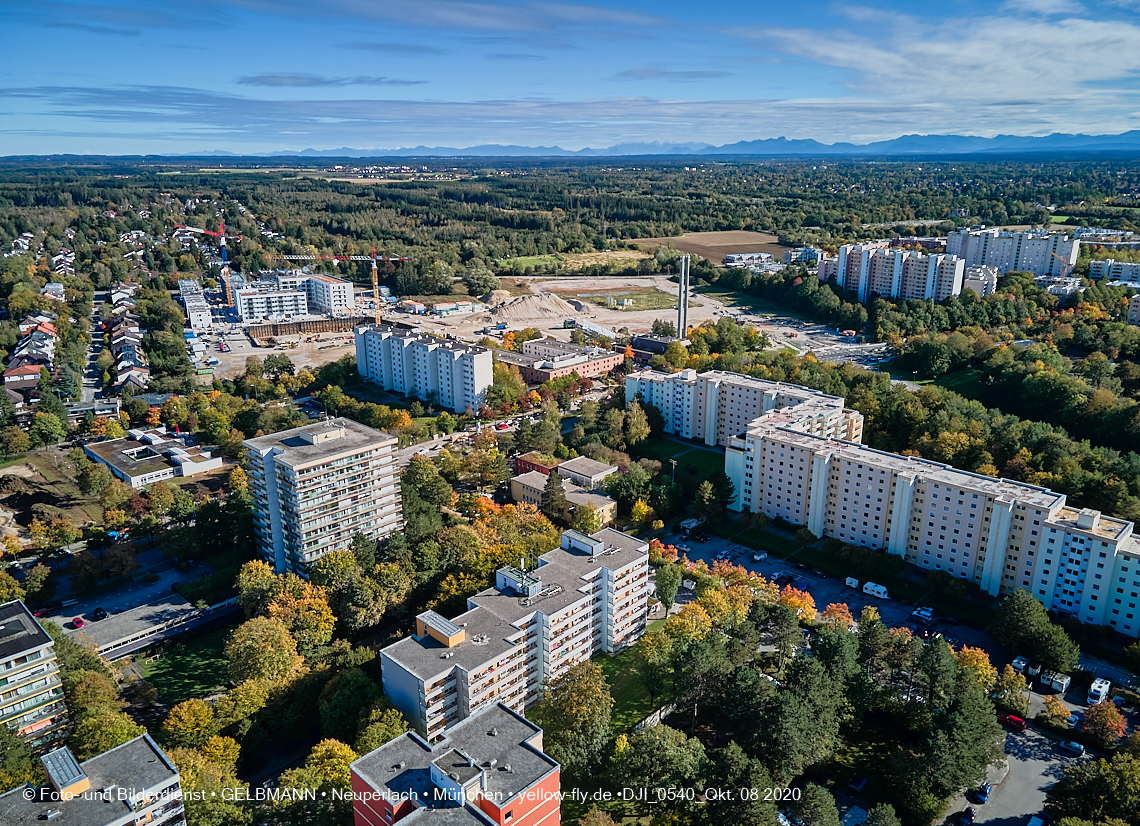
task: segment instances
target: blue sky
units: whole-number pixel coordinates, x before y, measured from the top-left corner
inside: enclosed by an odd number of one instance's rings
[[[109,0],[104,2],[0,0],[0,154],[197,152],[217,149],[251,153],[280,150],[514,144],[575,149],[642,141],[723,143],[779,136],[860,143],[908,134],[1039,135],[1056,131],[1107,134],[1140,128],[1140,0],[1036,0],[846,3],[808,0],[554,2],[530,0]]]

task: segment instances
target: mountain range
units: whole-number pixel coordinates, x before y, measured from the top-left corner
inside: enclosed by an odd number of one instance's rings
[[[278,151],[261,156],[323,157],[336,158],[425,157],[515,157],[732,156],[802,157],[835,156],[868,157],[910,155],[961,155],[1011,153],[1065,153],[1110,152],[1140,153],[1140,129],[1116,135],[1053,134],[1039,137],[1000,135],[991,138],[957,135],[905,135],[894,139],[863,144],[843,143],[826,144],[810,139],[788,139],[783,137],[739,142],[717,146],[704,143],[624,143],[597,149],[568,150],[557,147],[486,144],[463,148],[418,146],[393,149],[355,149],[346,147],[324,150]],[[213,151],[196,155],[237,155],[226,151]]]

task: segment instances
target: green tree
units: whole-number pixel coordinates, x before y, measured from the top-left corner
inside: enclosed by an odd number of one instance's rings
[[[451,486],[439,475],[436,465],[429,459],[423,456],[413,456],[402,476],[402,482],[403,486],[412,488],[421,499],[437,507],[442,507],[450,504],[453,493]]]
[[[1047,792],[1045,810],[1053,819],[1076,818],[1094,823],[1101,823],[1110,819],[1117,819],[1133,825],[1140,819],[1140,761],[1132,753],[1120,753],[1108,758],[1077,762],[1064,768],[1061,779]]]
[[[694,506],[694,512],[698,517],[710,522],[718,520],[723,515],[723,509],[715,488],[710,480],[703,480],[697,488]]]
[[[399,711],[385,701],[374,704],[373,708],[361,720],[361,731],[354,744],[354,750],[361,755],[366,755],[407,731],[409,727],[407,721]]]
[[[596,766],[610,736],[610,722],[613,703],[608,684],[599,665],[592,662],[582,662],[572,666],[563,674],[547,684],[540,698],[532,708],[533,718],[539,721],[544,730],[544,749],[572,776],[589,775],[592,766]]]
[[[708,755],[707,781],[708,787],[729,790],[757,790],[756,795],[735,793],[707,800],[707,822],[711,824],[731,824],[735,826],[769,826],[776,821],[776,804],[759,790],[773,788],[773,783],[769,774],[760,761],[749,757],[736,742],[731,741],[724,748],[712,750]]]
[[[81,716],[68,742],[73,753],[82,762],[146,733],[146,729],[136,723],[124,713],[108,706],[99,706]]]
[[[540,509],[545,516],[555,522],[562,522],[568,506],[562,480],[557,471],[552,470],[547,479],[541,499]]]
[[[1014,713],[1023,717],[1028,713],[1029,708],[1028,683],[1024,675],[1014,670],[1008,663],[1004,668],[996,683],[993,691],[995,702],[1000,706]]]
[[[587,502],[575,506],[570,522],[570,528],[588,535],[598,532],[603,526],[601,514],[593,504]]]
[[[172,746],[182,746],[192,748],[198,748],[217,733],[213,709],[209,704],[200,699],[194,698],[180,703],[174,706],[163,722],[162,729],[165,740]]]
[[[622,779],[623,784],[636,788],[684,787],[692,784],[701,774],[705,760],[705,748],[697,738],[687,736],[681,731],[662,724],[644,728],[627,736],[625,744],[619,739],[615,756],[616,776]]]
[[[357,725],[362,709],[371,706],[380,695],[380,691],[372,680],[359,668],[350,668],[337,675],[327,683],[320,695],[318,706],[323,736],[344,742],[355,739],[357,732]]]
[[[656,584],[656,594],[658,599],[665,607],[667,612],[672,607],[683,578],[684,572],[681,566],[671,563],[667,563],[658,568],[655,576]]]
[[[625,442],[627,447],[631,448],[647,439],[651,434],[649,422],[645,412],[636,399],[630,402],[626,410],[624,423],[625,431]]]
[[[1053,625],[1043,604],[1025,590],[1019,589],[1005,596],[1000,605],[997,616],[990,627],[990,635],[1016,653],[1023,654],[1046,669],[1068,672],[1075,668],[1079,660],[1079,648],[1060,626]]]
[[[21,583],[13,577],[6,571],[0,571],[0,604],[16,600],[24,600],[26,593],[25,589]]]
[[[1104,748],[1115,746],[1127,730],[1127,722],[1121,713],[1112,702],[1105,701],[1089,706],[1082,723],[1083,730],[1089,734]]]
[[[869,810],[865,826],[902,826],[902,823],[892,805],[888,803],[878,803]]]
[[[797,816],[805,826],[839,826],[840,822],[839,814],[832,794],[827,790],[813,783],[809,783],[804,786],[801,798],[796,803],[794,809]]]
[[[179,771],[188,826],[245,826],[252,821],[253,810],[241,802],[240,796],[246,793],[248,785],[238,779],[233,766],[209,760],[198,751],[186,748],[173,748],[167,754]]]
[[[232,682],[237,683],[252,679],[264,679],[273,682],[284,682],[296,675],[303,659],[297,654],[296,644],[283,623],[279,620],[262,617],[256,617],[239,626],[231,635],[225,647],[229,676]]]
[[[56,444],[66,436],[67,432],[63,423],[66,419],[60,420],[55,414],[41,411],[34,414],[33,419],[28,431],[29,436],[34,446],[51,445]]]
[[[97,496],[110,485],[113,478],[107,467],[99,463],[89,462],[78,474],[77,481],[81,491],[88,496]]]
[[[353,808],[351,795],[347,794],[351,789],[351,765],[359,756],[352,748],[341,742],[331,739],[325,739],[315,745],[302,767],[283,772],[280,780],[282,788],[290,788],[312,790],[313,794],[309,798],[289,799],[282,798],[274,802],[274,808],[281,819],[288,823],[336,826],[351,821]]]
[[[674,652],[673,640],[660,629],[647,631],[633,649],[638,676],[650,695],[652,703],[664,692],[666,683],[672,672],[672,660]]]

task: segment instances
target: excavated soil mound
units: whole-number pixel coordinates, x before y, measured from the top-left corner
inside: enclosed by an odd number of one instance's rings
[[[572,305],[556,295],[549,293],[521,296],[492,309],[492,314],[497,318],[507,321],[522,321],[535,318],[563,318],[575,316],[579,311]]]
[[[482,296],[480,299],[483,303],[490,305],[500,305],[510,301],[512,296],[509,290],[494,290]]]

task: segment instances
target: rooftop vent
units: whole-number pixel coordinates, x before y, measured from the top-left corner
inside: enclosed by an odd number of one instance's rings
[[[62,810],[47,810],[44,816],[44,819],[50,821],[61,817],[63,813]]]
[[[491,737],[497,736],[497,728],[493,727],[489,732],[489,736],[493,736]]]

